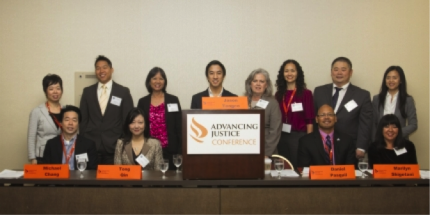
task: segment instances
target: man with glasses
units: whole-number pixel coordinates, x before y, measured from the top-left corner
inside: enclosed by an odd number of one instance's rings
[[[298,167],[308,167],[314,165],[336,165],[355,164],[355,146],[352,138],[348,135],[335,130],[335,123],[337,122],[337,118],[332,107],[326,104],[320,107],[315,118],[319,129],[315,129],[312,133],[306,135],[299,139],[298,162]]]

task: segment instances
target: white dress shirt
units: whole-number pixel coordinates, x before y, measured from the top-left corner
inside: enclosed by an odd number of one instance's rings
[[[384,107],[384,111],[383,115],[392,114],[396,113],[395,112],[398,96],[398,91],[395,95],[391,96],[391,94],[387,92],[387,94],[385,100]]]
[[[210,88],[210,86],[208,89],[209,97],[215,97],[212,92]],[[223,89],[222,87],[222,89],[217,97],[222,97]]]
[[[335,109],[334,110],[334,111],[336,114],[342,101],[350,84],[350,82],[349,82],[346,84],[339,88],[343,88],[339,91],[339,94]],[[339,87],[337,85],[333,84],[332,93],[332,97],[336,92],[336,91],[335,87]]]

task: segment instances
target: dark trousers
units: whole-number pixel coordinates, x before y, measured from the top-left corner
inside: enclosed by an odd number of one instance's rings
[[[299,139],[305,135],[306,135],[306,132],[299,132],[293,131],[290,133],[283,132],[282,131],[280,140],[277,146],[278,151],[279,155],[280,155],[288,159],[294,167],[295,168],[297,168],[298,158],[298,153]]]
[[[98,159],[97,161],[98,165],[113,165],[114,163],[114,154],[109,154],[105,152],[102,152],[98,151]]]

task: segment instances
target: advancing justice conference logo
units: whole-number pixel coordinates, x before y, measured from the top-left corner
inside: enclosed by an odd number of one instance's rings
[[[202,138],[206,137],[208,133],[208,130],[202,125],[196,122],[194,118],[192,118],[192,122],[190,126],[191,130],[194,132],[195,136],[194,136],[190,134],[190,135],[193,139],[199,143],[203,143],[203,142]]]
[[[210,141],[211,145],[257,145],[257,139],[255,136],[249,135],[250,131],[255,134],[254,132],[259,130],[259,126],[258,123],[215,123],[211,124],[209,129],[198,122],[197,122],[194,117],[191,118],[190,129],[192,132],[188,133],[192,139],[198,143],[202,144],[207,141],[206,138],[210,132]],[[242,136],[241,131],[245,132]]]

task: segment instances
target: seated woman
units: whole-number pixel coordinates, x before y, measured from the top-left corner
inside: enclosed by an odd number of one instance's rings
[[[402,129],[399,119],[393,114],[389,114],[382,117],[379,123],[377,128],[375,137],[376,141],[372,143],[369,149],[368,155],[369,161],[369,168],[373,168],[373,164],[417,164],[417,160],[415,147],[413,143],[403,138]]]
[[[156,139],[152,138],[145,137],[144,134],[145,123],[143,110],[137,108],[133,108],[128,114],[125,122],[123,126],[123,138],[118,140],[115,151],[114,160],[114,164],[119,165],[139,165],[136,159],[140,154],[144,155],[149,162],[143,169],[146,170],[160,170],[159,164],[163,162],[162,151],[160,141]]]

